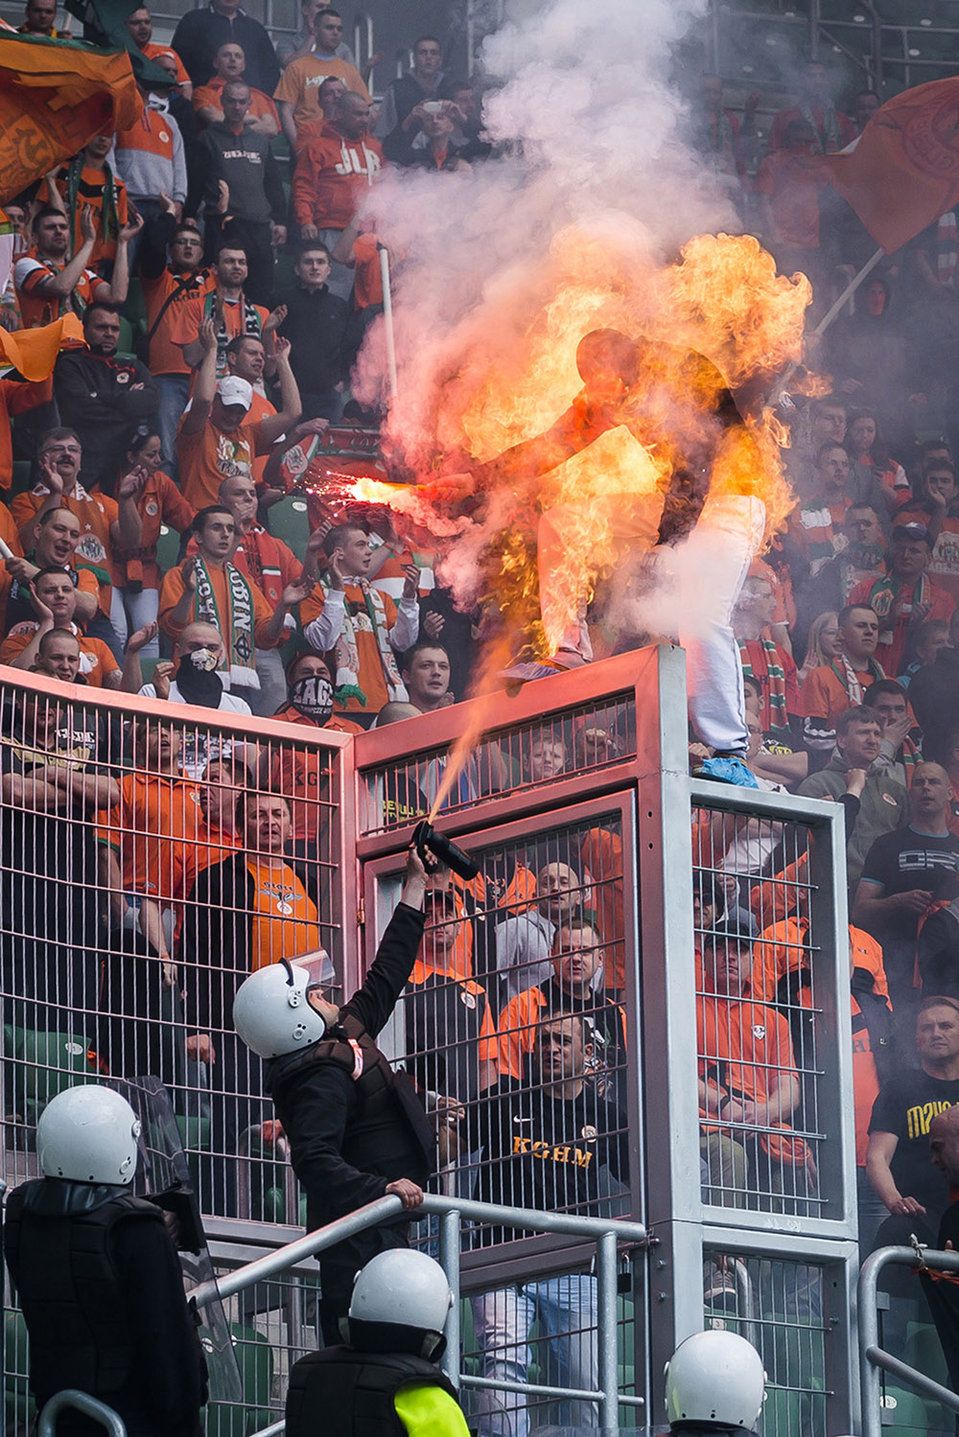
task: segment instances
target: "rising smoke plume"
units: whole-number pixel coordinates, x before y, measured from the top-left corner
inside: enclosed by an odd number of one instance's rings
[[[370,193],[365,214],[393,255],[399,394],[388,419],[387,442],[419,480],[482,460],[550,426],[582,386],[575,365],[576,344],[592,327],[612,326],[701,349],[735,385],[796,358],[809,286],[776,278],[773,263],[750,238],[735,242],[736,277],[701,243],[677,266],[682,246],[694,236],[742,228],[721,183],[683,141],[684,103],[668,82],[672,49],[705,16],[705,0],[561,0],[509,5],[505,25],[482,46],[482,67],[499,83],[485,98],[485,128],[504,157],[475,164],[468,173],[392,170]],[[452,520],[459,533],[440,566],[440,575],[464,608],[487,593],[491,545],[496,565],[512,578],[498,596],[526,632],[537,602],[532,561],[536,520],[522,528],[511,493],[493,494],[481,523]],[[547,501],[561,503],[588,483],[605,483],[612,493],[645,493],[656,485],[656,466],[622,435],[593,456],[591,475],[574,470]],[[616,544],[601,526],[580,537],[580,556],[570,562],[570,599],[600,551],[611,566]],[[382,336],[374,329],[360,362],[357,392],[372,397],[382,383]],[[770,508],[777,520],[789,502],[770,444],[770,487],[780,489]],[[451,509],[432,533],[448,535]]]
[[[595,0],[558,0],[541,4],[524,2],[509,6],[507,23],[482,45],[482,67],[499,84],[485,96],[484,123],[493,145],[512,147],[506,157],[475,165],[469,174],[390,170],[371,194],[366,213],[395,257],[395,310],[401,393],[389,425],[415,459],[435,442],[436,412],[443,409],[438,387],[467,360],[486,369],[482,338],[502,354],[512,352],[539,303],[550,246],[568,225],[617,248],[625,259],[664,260],[694,233],[740,226],[734,209],[680,138],[683,104],[667,83],[670,50],[705,13],[705,0]],[[374,345],[371,380],[378,384],[380,354]],[[583,278],[588,278],[590,254],[583,253]]]

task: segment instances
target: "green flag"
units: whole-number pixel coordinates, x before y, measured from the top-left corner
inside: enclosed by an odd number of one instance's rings
[[[142,5],[143,0],[64,0],[66,10],[84,23],[84,40],[107,50],[126,50],[130,55],[132,67],[138,83],[153,89],[169,88],[171,82],[168,73],[141,52],[132,41],[125,23],[127,17]]]

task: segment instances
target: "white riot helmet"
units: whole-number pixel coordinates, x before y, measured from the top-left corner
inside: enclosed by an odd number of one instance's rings
[[[691,1336],[681,1343],[666,1366],[666,1414],[672,1428],[680,1431],[685,1427],[753,1430],[761,1413],[765,1394],[765,1375],[762,1360],[754,1347],[744,1338],[728,1331],[709,1330]]]
[[[63,1091],[50,1101],[38,1119],[36,1145],[41,1170],[45,1176],[97,1184],[130,1185],[135,1173],[141,1124],[130,1104],[115,1091],[100,1085],[80,1085]]]
[[[325,1019],[308,1003],[307,990],[314,984],[308,968],[282,961],[268,965],[249,976],[239,987],[233,1003],[233,1021],[236,1031],[249,1048],[262,1059],[276,1058],[307,1047],[323,1038],[326,1031]]]
[[[349,1311],[351,1336],[356,1336],[355,1324],[377,1324],[407,1329],[414,1338],[423,1340],[414,1342],[415,1350],[425,1357],[431,1357],[439,1349],[448,1313],[452,1305],[452,1297],[447,1279],[442,1267],[425,1253],[403,1249],[392,1249],[379,1254],[369,1261],[356,1276]]]

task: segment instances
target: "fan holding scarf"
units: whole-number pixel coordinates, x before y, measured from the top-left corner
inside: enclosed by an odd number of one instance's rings
[[[853,590],[849,603],[868,605],[878,616],[880,630],[878,656],[887,674],[901,674],[911,657],[910,648],[919,625],[928,620],[948,621],[955,606],[951,596],[929,579],[926,572],[932,555],[932,539],[928,527],[917,523],[907,523],[894,526],[889,552],[885,562],[886,572],[875,579],[866,579]]]
[[[193,527],[198,552],[165,575],[160,597],[160,626],[166,634],[178,639],[187,625],[196,622],[213,625],[222,637],[223,650],[218,673],[224,689],[249,701],[261,687],[255,666],[257,648],[275,648],[285,637],[284,621],[290,610],[310,593],[312,581],[301,579],[284,587],[278,606],[273,610],[261,590],[230,561],[236,544],[235,518],[229,509],[216,505],[203,508],[194,519]]]
[[[396,657],[415,644],[419,631],[418,594],[420,571],[414,564],[406,567],[404,586],[397,602],[373,587],[368,580],[374,549],[368,530],[350,522],[330,529],[324,536],[319,530],[310,540],[310,551],[320,550],[326,561],[317,583],[299,611],[306,639],[314,650],[333,655],[335,671],[334,712],[361,722],[371,721],[386,703],[407,701]]]

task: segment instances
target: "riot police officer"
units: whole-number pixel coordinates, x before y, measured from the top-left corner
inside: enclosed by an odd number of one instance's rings
[[[438,865],[428,852],[423,860],[411,847],[402,894],[363,985],[341,1009],[323,997],[307,968],[285,961],[262,968],[244,981],[234,999],[233,1018],[237,1032],[250,1049],[266,1061],[266,1085],[290,1146],[292,1167],[306,1191],[308,1227],[314,1230],[388,1193],[398,1195],[409,1212],[422,1203],[424,1185],[434,1165],[435,1138],[423,1107],[407,1074],[394,1072],[374,1041],[388,1020],[413,968],[423,931],[427,869]],[[321,1255],[322,1329],[327,1344],[339,1341],[340,1319],[346,1315],[356,1271],[382,1250],[408,1246],[409,1219],[403,1217],[345,1240]]]
[[[200,1432],[200,1411],[206,1400],[206,1369],[194,1321],[186,1303],[179,1261],[160,1207],[129,1192],[138,1161],[139,1120],[125,1099],[105,1086],[85,1085],[65,1090],[52,1099],[39,1118],[36,1139],[42,1178],[25,1183],[11,1193],[5,1210],[4,1253],[29,1332],[30,1388],[39,1408],[63,1388],[77,1388],[107,1404],[124,1420],[129,1437],[192,1437]],[[95,1437],[103,1430],[95,1420],[68,1410],[58,1420],[58,1437]]]
[[[670,1433],[687,1437],[754,1437],[765,1399],[765,1373],[760,1355],[747,1340],[735,1333],[723,1330],[708,1330],[689,1337],[679,1345],[666,1367],[666,1408]]]
[[[291,1369],[286,1408],[286,1437],[392,1437],[467,1437],[467,1426],[453,1387],[434,1363],[444,1348],[443,1329],[453,1299],[443,1269],[423,1252],[393,1250],[378,1254],[357,1275],[347,1318],[348,1342],[304,1356]]]

